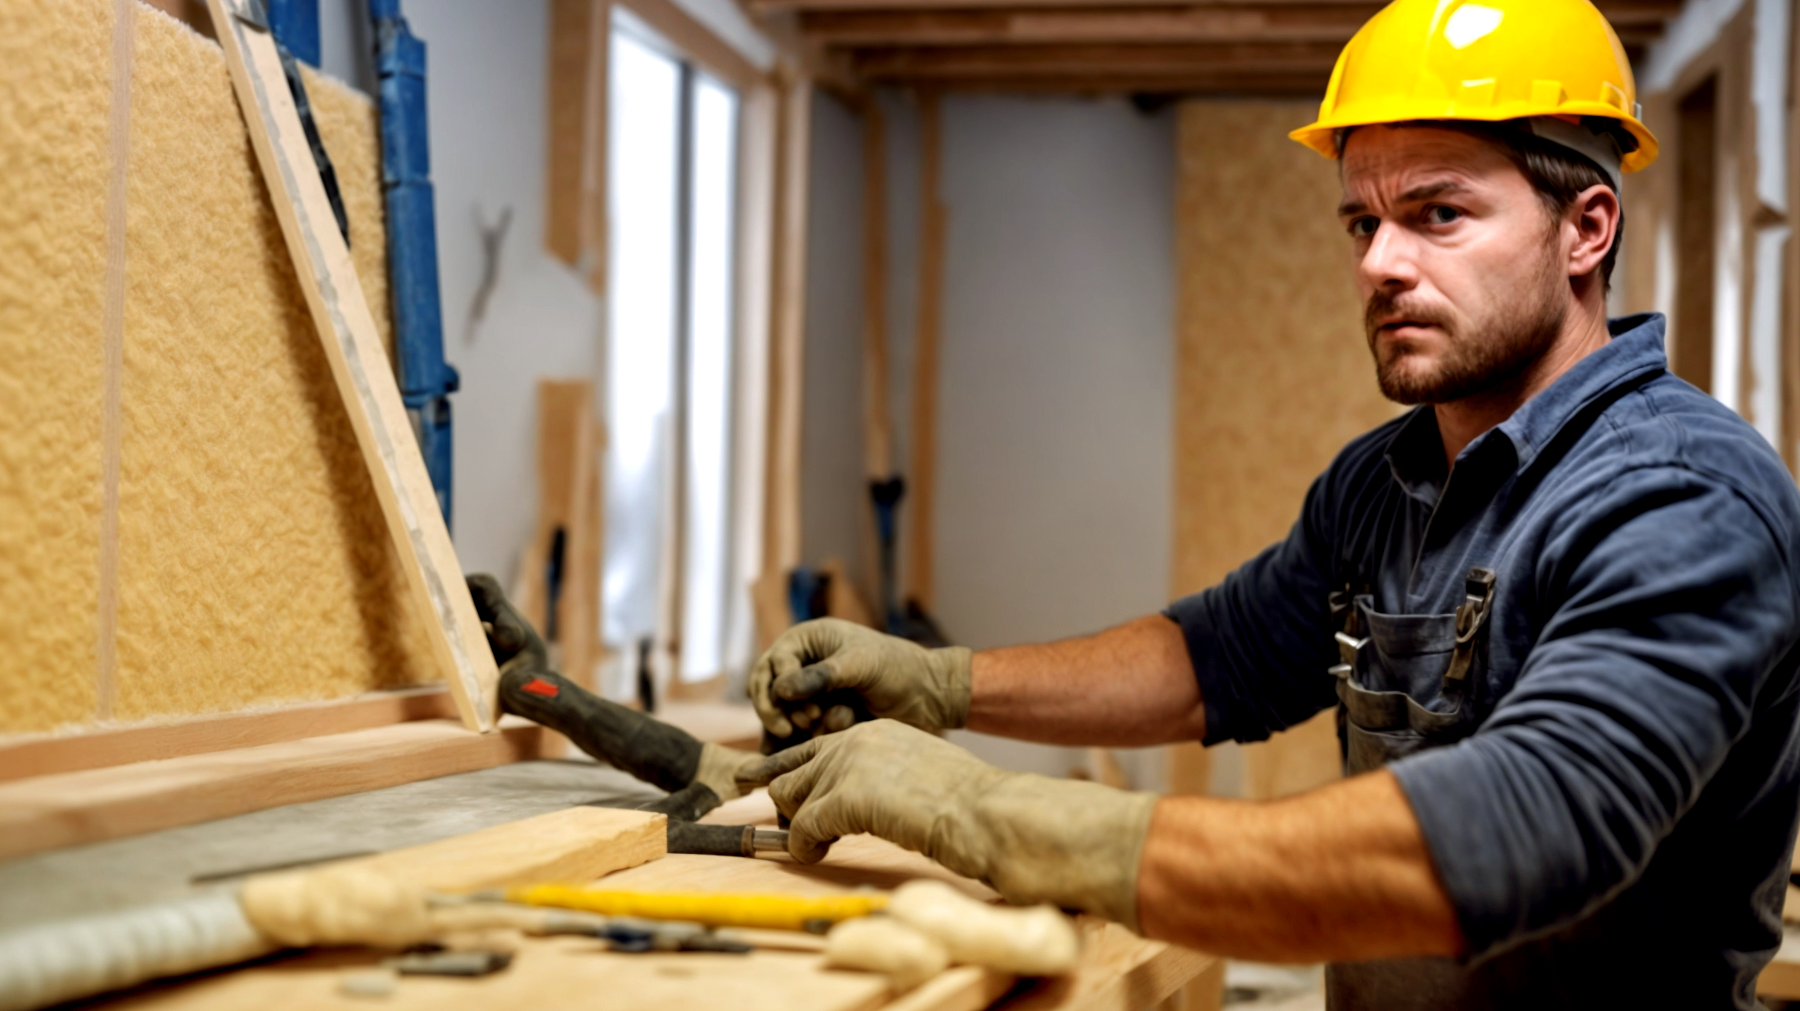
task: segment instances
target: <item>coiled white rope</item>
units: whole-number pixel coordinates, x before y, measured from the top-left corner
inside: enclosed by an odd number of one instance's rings
[[[147,906],[122,912],[72,919],[0,934],[0,1011],[27,1011],[160,978],[248,960],[277,949],[252,926],[233,892],[222,893]]]

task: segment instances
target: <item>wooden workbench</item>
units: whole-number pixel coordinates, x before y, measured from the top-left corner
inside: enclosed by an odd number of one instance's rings
[[[1142,1011],[1166,1003],[1195,1011],[1217,1007],[1224,965],[1213,957],[1137,937],[1121,927],[1085,917],[1078,921],[1085,942],[1081,968],[1074,976],[1054,981],[1019,980],[969,967],[954,967],[908,994],[891,994],[882,975],[824,968],[821,937],[760,931],[756,936],[769,944],[747,955],[680,953],[618,954],[590,937],[526,938],[510,969],[482,979],[403,977],[391,997],[350,997],[338,991],[344,973],[378,964],[382,953],[360,950],[314,951],[139,990],[103,1004],[117,1009],[360,1009],[551,1009],[604,1006],[610,1009],[777,1011],[968,1011],[991,1006],[1034,1011]],[[947,881],[975,896],[994,898],[986,886],[954,875],[926,859],[872,837],[855,837],[839,842],[822,864],[802,867],[782,854],[755,859],[673,855],[601,878],[606,886],[636,890],[737,891],[825,894],[864,888],[888,889],[923,876]],[[762,794],[722,807],[705,820],[737,825],[773,821],[773,809]]]

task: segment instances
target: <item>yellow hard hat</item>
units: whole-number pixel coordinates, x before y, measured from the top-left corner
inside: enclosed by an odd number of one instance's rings
[[[1589,0],[1394,0],[1357,31],[1337,59],[1317,121],[1290,134],[1291,138],[1333,158],[1339,156],[1337,132],[1347,127],[1418,120],[1502,121],[1538,117],[1598,117],[1615,121],[1631,139],[1623,142],[1622,171],[1633,173],[1656,159],[1658,142],[1640,120],[1631,68],[1615,32]]]

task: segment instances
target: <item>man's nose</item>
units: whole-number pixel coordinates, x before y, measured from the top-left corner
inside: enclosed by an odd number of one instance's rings
[[[1419,279],[1415,248],[1405,231],[1392,223],[1383,221],[1378,227],[1359,261],[1358,268],[1366,284],[1372,288],[1386,290],[1406,290],[1415,286]]]

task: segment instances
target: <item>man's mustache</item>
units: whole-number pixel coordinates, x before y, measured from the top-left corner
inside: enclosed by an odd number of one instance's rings
[[[1366,302],[1364,315],[1365,331],[1372,344],[1377,330],[1383,323],[1397,318],[1417,323],[1438,326],[1448,331],[1452,322],[1447,314],[1434,307],[1407,304],[1384,292],[1375,292]]]

